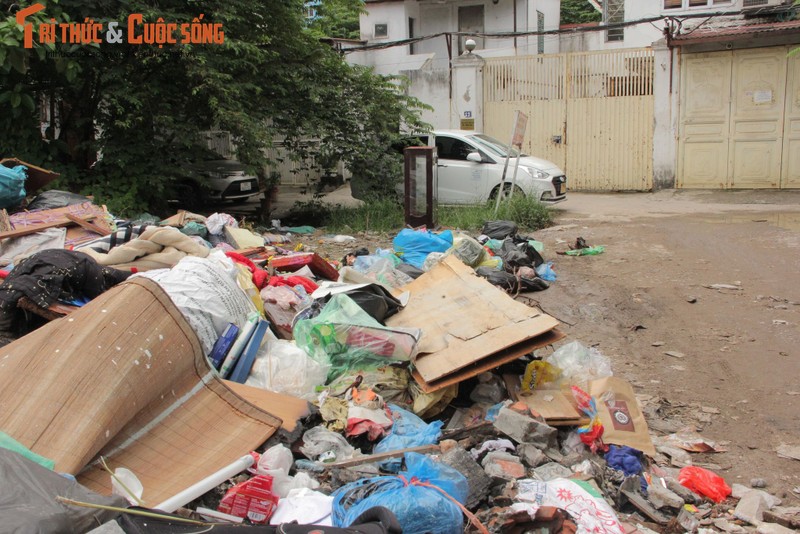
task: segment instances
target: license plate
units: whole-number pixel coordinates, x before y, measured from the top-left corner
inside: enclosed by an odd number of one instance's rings
[[[240,184],[240,191],[248,191],[252,190],[252,184],[249,182],[245,182]]]

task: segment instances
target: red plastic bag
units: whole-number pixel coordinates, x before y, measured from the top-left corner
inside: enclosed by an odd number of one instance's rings
[[[678,479],[681,485],[701,495],[709,498],[718,503],[723,501],[731,494],[732,490],[726,483],[722,477],[708,470],[694,466],[688,466],[680,470]]]
[[[238,484],[228,490],[218,507],[218,511],[247,519],[256,524],[267,524],[278,504],[279,497],[272,492],[273,477],[267,475],[258,475],[246,481]]]

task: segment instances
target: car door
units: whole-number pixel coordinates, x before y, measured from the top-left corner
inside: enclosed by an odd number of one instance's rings
[[[444,135],[437,135],[435,139],[438,157],[438,199],[439,203],[452,204],[477,203],[481,201],[486,188],[484,164],[467,160],[467,155],[472,152],[478,152],[477,148],[462,140],[452,136]]]

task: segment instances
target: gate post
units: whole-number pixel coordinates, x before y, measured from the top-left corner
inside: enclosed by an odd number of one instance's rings
[[[483,101],[483,69],[485,62],[480,56],[470,53],[466,53],[452,60],[452,87],[450,113],[450,128],[472,130],[480,132],[484,132]]]
[[[673,97],[671,93],[673,69],[673,56],[672,51],[663,40],[652,44],[654,53],[653,84],[654,115],[653,134],[653,190],[668,188],[674,188],[676,184],[677,132],[676,116],[673,116]]]

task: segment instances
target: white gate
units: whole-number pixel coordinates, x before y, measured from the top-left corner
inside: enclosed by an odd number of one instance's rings
[[[487,133],[505,142],[512,132],[514,111],[518,109],[528,114],[530,120],[523,152],[555,162],[566,172],[568,188],[576,190],[652,190],[653,118],[653,50],[646,48],[603,52],[573,53],[487,59],[484,70],[484,125]]]

